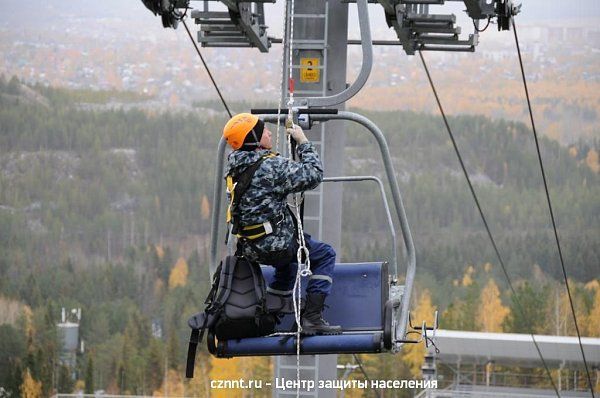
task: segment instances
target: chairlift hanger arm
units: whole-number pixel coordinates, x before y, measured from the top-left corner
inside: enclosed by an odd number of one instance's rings
[[[381,131],[374,123],[364,116],[352,112],[342,111],[335,115],[314,115],[314,120],[346,120],[355,122],[362,125],[373,134],[379,144],[388,180],[390,186],[394,205],[399,221],[406,250],[406,258],[407,262],[405,288],[402,299],[400,320],[396,326],[395,336],[402,338],[406,335],[407,328],[408,314],[410,306],[410,299],[416,271],[416,254],[413,240],[400,191],[389,151],[385,137]]]
[[[326,107],[341,104],[347,101],[359,92],[367,81],[371,72],[373,61],[373,48],[370,29],[368,8],[367,4],[368,0],[357,0],[360,33],[361,35],[363,60],[361,69],[356,79],[351,85],[341,92],[334,95],[322,97],[311,97],[301,98],[299,101],[302,106],[312,107],[317,106]]]

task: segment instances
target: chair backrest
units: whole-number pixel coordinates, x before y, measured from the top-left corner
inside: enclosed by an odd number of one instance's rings
[[[384,262],[376,263],[345,263],[335,264],[332,291],[326,302],[327,307],[324,312],[324,317],[330,324],[342,326],[344,331],[381,331],[384,327],[384,307],[389,295],[389,279],[388,264]],[[268,285],[272,280],[275,268],[268,266],[262,266],[263,274]],[[293,322],[293,316],[286,316],[278,328],[280,330],[288,330]],[[302,286],[303,295],[308,279],[303,277]]]

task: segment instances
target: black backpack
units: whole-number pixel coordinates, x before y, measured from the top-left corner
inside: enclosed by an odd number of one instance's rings
[[[263,336],[273,333],[278,320],[277,313],[294,312],[290,303],[282,298],[265,293],[265,282],[259,264],[248,261],[245,257],[228,256],[221,262],[214,275],[212,288],[205,302],[206,306],[205,310],[193,316],[187,321],[192,330],[189,344],[186,371],[186,378],[193,377],[196,350],[197,346],[202,340],[205,332],[208,331],[214,345],[214,336],[220,340],[234,339]],[[210,347],[211,342],[207,341]]]

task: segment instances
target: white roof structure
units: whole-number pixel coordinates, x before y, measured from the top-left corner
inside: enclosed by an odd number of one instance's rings
[[[527,334],[474,332],[466,331],[436,330],[435,341],[440,353],[436,355],[439,361],[450,363],[465,363],[484,364],[490,361],[499,364],[538,367],[542,366],[541,361],[531,336]],[[563,336],[535,335],[535,339],[546,362],[549,366],[556,366],[578,367],[583,366],[583,360],[577,337]],[[600,338],[581,337],[581,341],[589,368],[600,367]],[[433,347],[429,347],[430,352],[433,352]]]

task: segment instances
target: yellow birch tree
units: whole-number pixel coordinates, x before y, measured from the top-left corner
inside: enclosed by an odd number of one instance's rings
[[[571,146],[568,151],[569,155],[574,158],[576,158],[578,154],[577,148],[575,146]]]
[[[586,157],[586,163],[587,165],[593,172],[598,173],[600,172],[600,161],[598,152],[593,149],[590,149]]]
[[[155,248],[156,254],[159,260],[162,260],[164,257],[164,250],[160,245],[156,245]]]
[[[185,286],[187,282],[188,272],[188,266],[186,260],[182,257],[180,257],[171,271],[169,278],[169,289],[173,289],[179,286]]]
[[[594,302],[590,313],[587,318],[587,335],[590,337],[600,337],[600,289],[596,289],[594,297]]]
[[[209,380],[236,380],[242,378],[244,376],[242,358],[220,359],[211,356],[211,369],[209,373]],[[217,398],[242,397],[242,389],[211,389],[210,394],[211,398]]]
[[[162,384],[158,390],[154,391],[153,396],[156,397],[185,397],[185,389],[181,374],[181,372],[171,369],[167,373],[167,378],[163,380]]]
[[[473,283],[473,275],[475,270],[473,266],[472,265],[468,265],[463,276],[462,283],[463,286],[467,287],[472,285]]]
[[[28,367],[24,373],[23,378],[23,382],[20,387],[21,397],[24,398],[37,398],[41,397],[42,393],[42,384],[40,381],[36,381],[32,376]]]
[[[502,304],[498,287],[493,279],[491,277],[481,293],[477,319],[477,325],[480,330],[486,332],[502,332],[502,324],[510,312],[510,310]]]
[[[201,202],[201,216],[202,220],[206,220],[209,218],[210,214],[210,204],[206,195],[202,195]]]
[[[572,336],[575,335],[575,329],[573,316],[568,294],[564,286],[560,286],[560,298],[558,304],[558,308],[555,307],[554,311],[555,313],[554,318],[559,318],[555,320],[554,324],[558,323],[558,329],[559,335],[568,335]],[[588,316],[587,312],[581,296],[576,293],[578,292],[574,289],[575,285],[574,281],[570,280],[568,282],[572,289],[573,293],[572,297],[576,315],[578,322],[582,320],[587,320]]]

